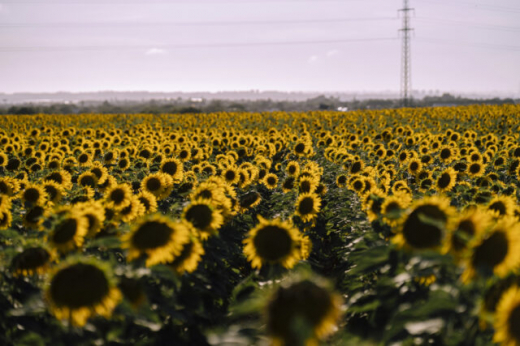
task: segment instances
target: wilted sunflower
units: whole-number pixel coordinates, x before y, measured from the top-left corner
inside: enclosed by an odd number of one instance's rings
[[[248,237],[244,242],[244,253],[247,257],[248,261],[250,261],[253,268],[260,268],[264,265],[277,263],[288,269],[293,267],[301,258],[300,244],[302,239],[300,232],[291,223],[277,219],[271,220],[267,220],[258,215],[259,224],[248,232]]]
[[[317,194],[313,193],[302,193],[298,198],[295,205],[296,206],[295,215],[298,215],[304,222],[308,222],[313,220],[317,215],[320,210],[321,204],[321,198]]]
[[[450,167],[440,173],[436,181],[436,189],[440,192],[448,192],[452,190],[456,183],[457,172],[452,168]]]
[[[124,208],[130,204],[130,196],[132,196],[132,189],[128,184],[124,183],[125,184],[119,184],[109,187],[105,193],[105,200],[108,208],[112,208],[115,210],[120,210]]]
[[[203,247],[199,240],[195,237],[191,237],[183,246],[182,250],[179,255],[175,256],[174,260],[168,264],[174,271],[180,275],[186,272],[190,273],[196,270],[205,252]]]
[[[342,301],[341,296],[333,292],[330,288],[314,279],[307,279],[283,285],[277,289],[271,297],[266,309],[267,321],[267,330],[272,339],[272,344],[276,346],[309,345],[317,345],[319,340],[324,338],[335,331],[337,323],[341,315],[341,309]]]
[[[129,248],[128,253],[127,260],[131,261],[143,255],[147,255],[146,262],[146,266],[152,266],[157,264],[170,262],[181,253],[183,246],[189,239],[189,229],[183,222],[175,222],[164,216],[156,214],[142,220],[134,226],[131,232],[123,237],[123,248]]]
[[[89,318],[96,315],[100,315],[106,318],[110,317],[114,308],[118,304],[122,297],[113,280],[112,275],[108,267],[93,259],[72,259],[63,263],[55,269],[50,277],[45,290],[45,298],[49,305],[51,312],[60,320],[68,320],[72,325],[83,326]]]
[[[408,212],[400,220],[400,226],[392,240],[395,243],[399,246],[411,249],[423,250],[424,249],[437,249],[442,245],[445,235],[447,229],[455,212],[454,208],[450,206],[450,200],[446,198],[433,196],[435,197],[428,197],[416,202]]]
[[[83,245],[84,239],[88,232],[88,219],[78,212],[72,212],[66,215],[56,224],[48,235],[48,240],[51,246],[55,248],[61,253],[65,253],[80,247]]]
[[[468,282],[478,274],[482,274],[485,276],[495,275],[499,277],[505,277],[508,273],[517,269],[520,265],[520,225],[514,217],[504,217],[497,222],[490,230],[476,235],[465,258],[466,268],[463,274],[462,278],[464,282]]]
[[[207,239],[210,235],[216,234],[218,230],[224,223],[224,219],[221,213],[206,199],[197,199],[192,201],[189,205],[184,208],[182,216],[183,219],[190,224],[197,230],[200,237],[203,240]]]
[[[497,306],[494,325],[495,333],[493,338],[493,342],[508,346],[516,346],[520,345],[520,288],[516,285],[506,291],[502,296]]]
[[[50,264],[56,257],[56,253],[44,246],[31,246],[26,248],[12,259],[10,268],[13,273],[13,275],[18,276],[20,275],[25,276],[35,275],[36,274],[41,275],[47,272]]]

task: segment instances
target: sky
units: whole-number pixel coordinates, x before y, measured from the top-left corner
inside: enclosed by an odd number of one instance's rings
[[[63,91],[80,92],[105,90],[128,91],[212,91],[255,90],[347,92],[399,91],[401,70],[401,43],[399,30],[403,22],[397,10],[403,7],[404,0],[83,0],[0,0],[0,92],[50,92]],[[411,55],[412,86],[413,90],[488,93],[499,92],[520,95],[520,4],[518,0],[410,0],[412,28]]]

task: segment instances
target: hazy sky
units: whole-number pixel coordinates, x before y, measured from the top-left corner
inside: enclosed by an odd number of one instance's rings
[[[181,91],[258,90],[304,91],[362,91],[399,90],[401,45],[398,30],[402,25],[396,10],[402,7],[403,0],[267,0],[108,0],[0,0],[0,92],[32,91],[36,92],[118,90]],[[409,0],[416,13],[411,23],[415,29],[412,45],[412,84],[414,89],[471,92],[503,91],[520,94],[520,0]]]

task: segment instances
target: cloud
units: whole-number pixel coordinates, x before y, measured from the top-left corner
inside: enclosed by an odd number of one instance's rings
[[[314,55],[312,57],[311,55],[308,59],[308,63],[312,63],[311,64],[316,62],[318,60],[318,56]]]
[[[331,57],[339,53],[339,51],[337,50],[331,50],[327,52],[326,55],[327,57]]]
[[[158,55],[165,54],[166,52],[165,50],[157,48],[152,48],[145,52],[146,55]]]

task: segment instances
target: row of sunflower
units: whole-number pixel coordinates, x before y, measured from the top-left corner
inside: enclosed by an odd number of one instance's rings
[[[520,263],[520,228],[517,186],[520,173],[519,106],[472,106],[468,107],[349,112],[269,113],[225,113],[198,115],[135,115],[7,116],[0,119],[0,262],[3,272],[0,287],[0,305],[7,314],[0,322],[2,344],[24,344],[36,339],[44,344],[65,340],[65,344],[223,344],[229,342],[248,344],[311,345],[323,340],[336,345],[367,343],[489,343],[520,344],[516,330],[520,301],[517,274]]]

